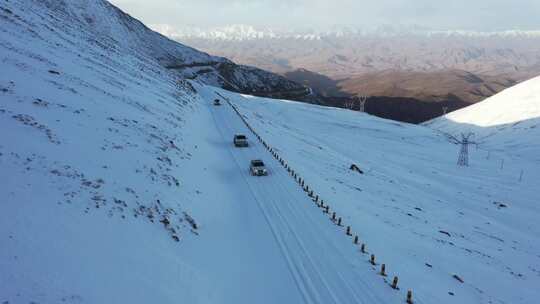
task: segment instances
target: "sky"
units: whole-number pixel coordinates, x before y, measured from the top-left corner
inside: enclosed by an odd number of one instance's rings
[[[446,1],[434,0],[377,0],[373,1],[351,0],[150,0],[108,0],[130,14],[148,24],[167,24],[177,28],[186,26],[208,28],[236,24],[242,24],[283,29],[308,28],[324,29],[337,25],[345,25],[368,28],[389,25],[419,26],[439,30],[468,30],[487,31],[510,30],[540,30],[540,0],[450,0]]]

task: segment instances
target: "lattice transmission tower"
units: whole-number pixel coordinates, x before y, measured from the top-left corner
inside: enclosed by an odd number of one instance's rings
[[[361,112],[365,112],[365,105],[367,101],[368,97],[366,96],[358,96],[357,99],[358,97],[359,107],[359,111]]]
[[[363,96],[356,96],[352,98],[349,99],[345,104],[345,108],[352,110],[353,110],[357,107],[355,106],[358,105],[358,111],[363,112],[365,112],[365,105],[367,101],[368,98],[369,97],[361,95]]]
[[[461,148],[459,153],[457,165],[460,166],[469,166],[469,161],[468,146],[471,142],[470,139],[472,135],[473,137],[473,133],[464,134],[462,133],[461,135],[462,139],[459,143],[461,144]]]

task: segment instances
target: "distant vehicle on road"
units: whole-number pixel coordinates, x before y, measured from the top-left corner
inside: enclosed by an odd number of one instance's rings
[[[221,103],[219,99],[215,99],[214,101],[214,105],[217,106],[221,105]]]
[[[240,134],[236,134],[233,140],[235,147],[248,147],[248,143],[247,138],[245,135]]]
[[[250,169],[251,175],[256,176],[264,176],[268,175],[268,172],[266,168],[264,162],[263,164],[262,160],[252,160],[250,163]]]

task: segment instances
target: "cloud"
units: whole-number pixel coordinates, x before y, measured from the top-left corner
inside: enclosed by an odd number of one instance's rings
[[[350,0],[206,0],[110,0],[115,4],[147,23],[167,23],[175,26],[190,25],[201,27],[208,27],[232,24],[246,24],[284,28],[299,27],[325,27],[338,24],[372,27],[388,24],[407,25],[418,25],[438,29],[502,30],[507,29],[540,29],[540,0],[461,0],[445,1],[423,0],[382,0],[372,1]]]

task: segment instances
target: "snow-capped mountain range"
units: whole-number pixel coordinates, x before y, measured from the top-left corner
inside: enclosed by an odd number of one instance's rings
[[[337,79],[344,79],[368,73],[390,70],[425,72],[448,70],[460,70],[482,75],[496,76],[507,75],[517,82],[540,74],[540,31],[517,31],[513,30],[498,32],[442,31],[428,30],[414,27],[409,28],[384,27],[374,30],[364,30],[349,27],[323,31],[281,31],[273,29],[259,29],[251,26],[239,25],[207,30],[186,28],[181,29],[155,24],[153,27],[175,40],[194,46],[202,50],[227,57],[243,64],[255,66],[278,73],[284,73],[299,69],[305,69]]]
[[[428,29],[417,26],[402,27],[386,26],[382,26],[372,29],[368,29],[351,26],[335,26],[325,30],[315,29],[282,29],[266,27],[260,27],[244,24],[237,24],[211,28],[202,28],[190,26],[175,26],[168,24],[151,24],[150,27],[163,34],[174,39],[204,39],[238,41],[264,39],[287,39],[310,40],[319,40],[327,38],[345,38],[377,36],[382,37],[407,36],[424,36],[428,37],[437,36],[472,37],[476,38],[497,37],[509,37],[536,38],[540,37],[540,30],[516,30],[494,31],[452,30],[436,30]]]
[[[488,102],[490,109],[472,108],[461,118],[448,115],[442,125],[429,127],[386,120],[353,111],[248,95],[226,90],[211,79],[230,79],[227,73],[240,77],[249,89],[262,79],[250,70],[232,68],[223,72],[208,61],[229,62],[168,40],[103,0],[11,0],[0,2],[0,242],[0,303],[166,303],[255,303],[363,303],[384,304],[405,302],[409,289],[414,303],[469,304],[507,303],[530,304],[540,297],[540,231],[538,202],[539,152],[536,142],[539,128],[525,122],[535,119],[537,111],[505,113],[504,102]],[[470,167],[456,167],[459,145],[448,139],[457,125],[463,133],[475,126],[490,131],[489,139],[470,149]],[[504,98],[522,106],[538,105],[537,79],[503,93]],[[250,176],[248,163],[255,158],[265,162],[269,176]],[[249,147],[235,148],[231,139],[238,133],[247,135]],[[502,132],[515,128],[514,139],[508,146],[506,133],[498,133],[497,124],[510,123]],[[189,69],[204,66],[207,71],[199,73]],[[396,287],[391,286],[394,276],[400,277]]]

